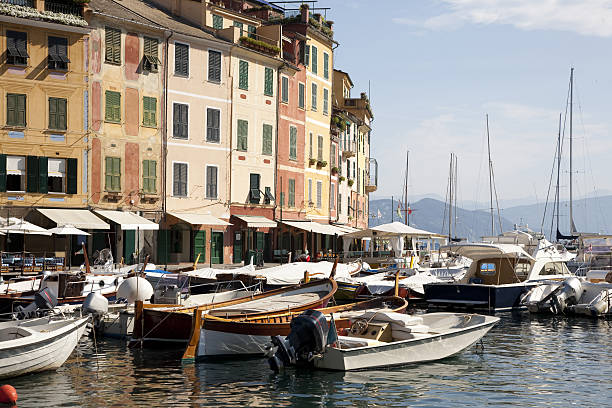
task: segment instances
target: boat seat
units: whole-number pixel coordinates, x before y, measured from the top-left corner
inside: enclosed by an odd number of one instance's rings
[[[7,341],[25,337],[32,335],[28,330],[20,327],[7,327],[9,328],[0,329],[0,341]]]
[[[373,339],[362,338],[347,336],[338,336],[338,342],[342,348],[352,348],[372,346],[380,345],[382,344],[387,344]]]
[[[359,316],[368,320],[371,320],[379,322],[383,322],[394,323],[405,326],[418,325],[423,323],[422,317],[400,313],[395,312],[377,311],[368,311]]]

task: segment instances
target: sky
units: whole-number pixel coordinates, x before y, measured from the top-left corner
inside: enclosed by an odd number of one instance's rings
[[[489,129],[497,195],[502,203],[543,202],[546,198],[555,153],[560,113],[566,111],[570,68],[574,66],[574,197],[612,193],[609,162],[612,158],[612,114],[612,0],[432,0],[428,1],[388,0],[319,0],[317,7],[329,7],[327,18],[334,21],[335,39],[340,43],[334,54],[334,66],[349,73],[355,85],[352,96],[356,97],[370,85],[370,96],[374,115],[371,154],[379,164],[379,188],[371,198],[401,196],[406,150],[410,151],[409,198],[446,195],[450,152],[458,155],[458,202],[489,202],[485,114],[489,115]],[[566,141],[561,172],[561,196],[568,196],[569,176]]]

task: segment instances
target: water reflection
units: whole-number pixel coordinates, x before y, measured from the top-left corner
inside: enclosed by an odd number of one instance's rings
[[[483,341],[484,350],[472,348],[455,357],[432,363],[382,370],[344,373],[289,369],[279,374],[272,374],[263,359],[235,360],[224,363],[180,364],[181,350],[145,350],[127,348],[123,342],[101,341],[96,354],[92,342],[87,340],[80,343],[77,350],[60,370],[17,378],[9,382],[19,390],[19,406],[69,407],[116,407],[164,406],[179,407],[204,406],[302,407],[323,406],[329,407],[438,406],[481,406],[486,405],[561,406],[574,404],[584,406],[608,405],[611,393],[612,358],[609,352],[612,321],[575,318],[531,316],[526,313],[508,313]]]

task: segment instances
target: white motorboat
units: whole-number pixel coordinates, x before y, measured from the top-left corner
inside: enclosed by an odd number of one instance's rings
[[[0,323],[0,378],[7,378],[34,372],[57,369],[66,361],[76,346],[80,338],[84,334],[89,317],[69,318],[45,317],[39,318],[4,322]]]
[[[329,338],[327,331],[317,331],[316,327],[321,325],[320,312],[310,310],[292,323],[292,331],[285,341],[278,337],[273,337],[273,344],[278,347],[276,353],[269,361],[272,369],[276,369],[288,363],[307,363],[316,368],[342,371],[366,369],[418,363],[442,359],[461,352],[478,341],[500,320],[496,317],[474,314],[452,313],[432,313],[420,315],[409,315],[391,312],[377,313],[368,312],[356,320],[349,332],[351,336],[339,336],[333,344],[327,345]]]

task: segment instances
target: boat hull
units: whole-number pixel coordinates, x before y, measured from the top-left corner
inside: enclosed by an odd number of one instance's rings
[[[486,311],[491,312],[515,309],[523,307],[520,303],[521,296],[537,285],[537,282],[531,283],[523,283],[499,285],[459,284],[453,284],[445,283],[424,285],[426,302],[431,306],[440,306],[455,309],[469,309]]]

